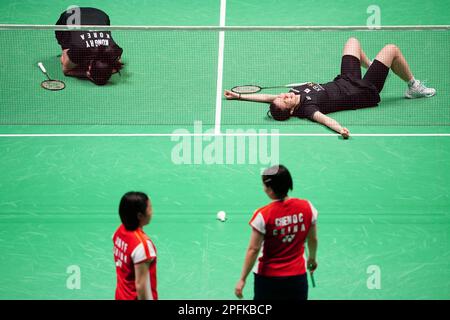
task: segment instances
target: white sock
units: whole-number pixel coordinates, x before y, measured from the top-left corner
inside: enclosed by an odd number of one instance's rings
[[[414,77],[409,81],[408,82],[408,86],[411,87],[415,85],[416,83],[416,79]]]

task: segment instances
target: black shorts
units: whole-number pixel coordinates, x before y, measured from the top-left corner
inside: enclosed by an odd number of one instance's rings
[[[368,69],[363,78],[361,72],[360,60],[354,56],[350,55],[345,55],[342,57],[341,68],[341,75],[346,75],[354,77],[354,78],[366,80],[372,84],[376,87],[379,93],[381,92],[384,86],[387,76],[389,72],[389,68],[379,61],[375,59],[371,65]]]
[[[254,300],[307,300],[308,294],[308,287],[307,276],[306,273],[298,276],[280,277],[268,277],[254,274]]]

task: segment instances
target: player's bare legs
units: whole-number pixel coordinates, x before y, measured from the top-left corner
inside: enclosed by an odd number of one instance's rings
[[[360,60],[362,66],[367,69],[370,65],[370,61],[365,53],[362,49],[358,39],[352,37],[350,38],[349,38],[344,46],[343,51],[343,55],[350,55],[354,56]]]
[[[408,82],[414,77],[407,62],[399,48],[395,45],[391,44],[388,44],[377,54],[376,59],[381,62],[388,67],[390,67],[393,72],[403,80],[406,82]]]
[[[407,62],[400,49],[396,45],[392,44],[388,44],[377,54],[376,59],[381,62],[388,67],[390,67],[393,72],[403,80],[408,83],[409,88],[405,95],[408,98],[430,97],[437,93],[435,89],[426,87],[419,81],[415,79]]]

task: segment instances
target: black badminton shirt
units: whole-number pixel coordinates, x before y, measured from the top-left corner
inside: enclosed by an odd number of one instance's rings
[[[324,84],[310,83],[297,87],[292,88],[290,91],[300,96],[300,105],[296,110],[294,115],[300,118],[306,118],[313,120],[314,113],[318,111],[324,114],[347,110],[352,110],[369,107],[377,106],[380,98],[376,87],[366,80],[352,78],[346,75],[336,77],[333,81]]]
[[[63,50],[64,49],[69,49],[67,53],[71,61],[77,64],[83,64],[89,61],[95,57],[94,48],[101,46],[112,47],[116,47],[120,50],[116,50],[121,54],[122,50],[115,42],[110,31],[56,31],[56,37]],[[110,25],[110,20],[108,15],[99,9],[82,7],[80,10],[80,18],[79,23],[82,25]],[[77,24],[76,20],[73,12],[64,12],[60,17],[56,25],[64,25]]]

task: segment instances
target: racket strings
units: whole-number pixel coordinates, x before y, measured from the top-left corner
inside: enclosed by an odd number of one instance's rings
[[[61,90],[65,88],[65,83],[61,81],[57,80],[45,80],[47,81],[43,81],[41,84],[42,87],[48,90],[56,91],[57,90]]]
[[[231,89],[232,92],[243,94],[255,93],[260,91],[262,88],[258,86],[254,85],[246,85],[242,86],[237,86]]]

